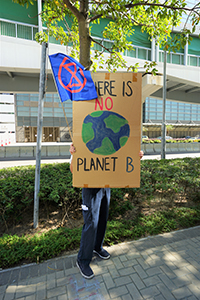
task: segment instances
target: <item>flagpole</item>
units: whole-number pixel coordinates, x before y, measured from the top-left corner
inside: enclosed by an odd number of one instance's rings
[[[33,223],[34,228],[38,228],[39,208],[39,200],[40,180],[40,172],[41,152],[42,133],[43,119],[43,108],[44,104],[45,86],[45,80],[46,74],[45,76],[46,70],[46,57],[47,47],[48,47],[47,43],[43,42],[42,44],[41,65],[40,75],[39,90],[38,114],[37,125],[37,136],[36,157],[36,161],[35,176],[35,180],[34,201],[34,225]]]

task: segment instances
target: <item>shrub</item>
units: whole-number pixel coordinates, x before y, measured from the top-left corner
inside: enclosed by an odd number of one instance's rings
[[[141,160],[141,184],[140,188],[113,188],[111,192],[111,201],[108,226],[105,241],[108,245],[122,241],[125,239],[133,239],[152,234],[156,234],[182,228],[193,226],[200,224],[200,158],[186,158],[182,159]],[[75,228],[71,229],[62,227],[43,234],[30,237],[4,234],[0,239],[0,259],[1,263],[0,267],[5,267],[12,266],[25,260],[30,262],[41,261],[55,256],[65,250],[76,249],[79,245],[81,233],[81,228]],[[22,216],[24,211],[30,208],[33,203],[34,191],[35,167],[31,166],[28,167],[18,167],[14,168],[0,169],[0,226],[7,225],[10,220],[17,224],[20,215]],[[58,206],[65,207],[71,207],[71,210],[75,209],[81,205],[81,189],[72,187],[72,177],[69,168],[69,164],[64,163],[62,164],[49,164],[41,165],[40,200],[40,205],[53,203]],[[147,201],[150,205],[159,198],[160,203],[165,203],[167,198],[169,204],[168,209],[162,210],[151,213],[145,216],[139,209],[135,212],[133,216],[127,217],[127,214],[132,214],[137,203],[137,208],[142,208],[143,203]],[[181,199],[187,199],[187,207],[181,206]]]

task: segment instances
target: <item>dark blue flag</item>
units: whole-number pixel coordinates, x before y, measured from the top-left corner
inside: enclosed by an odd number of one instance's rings
[[[55,53],[57,54],[49,55],[49,57],[54,77],[61,100],[63,102],[69,99],[73,101],[90,100],[98,98],[97,92],[93,81],[91,77],[90,71],[84,69],[82,65],[73,58],[64,54],[60,53]]]

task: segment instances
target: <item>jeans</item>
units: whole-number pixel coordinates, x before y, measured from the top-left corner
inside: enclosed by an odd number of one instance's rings
[[[78,255],[78,259],[82,264],[89,265],[92,259],[93,254],[93,250],[98,251],[102,249],[106,228],[108,216],[110,200],[110,188],[82,188],[82,210],[84,221],[80,245],[80,249]]]

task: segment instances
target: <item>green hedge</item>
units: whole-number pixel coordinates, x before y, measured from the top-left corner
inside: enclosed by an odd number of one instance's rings
[[[131,207],[130,203],[123,200],[125,194],[129,194],[133,199],[150,199],[157,195],[161,198],[168,198],[173,202],[179,194],[193,201],[198,201],[200,198],[200,158],[183,158],[185,159],[163,160],[145,160],[141,161],[141,184],[140,188],[134,189],[112,189],[111,198],[111,210],[110,215],[116,217],[118,213],[122,213]],[[0,226],[12,220],[15,224],[24,211],[30,207],[33,203],[34,195],[35,166],[26,166],[12,168],[0,169]],[[72,188],[72,177],[68,163],[56,164],[49,164],[41,165],[40,184],[40,194],[39,192],[40,203],[47,206],[51,203],[61,206],[73,203],[77,206],[81,203],[81,188]],[[121,201],[120,206],[117,201]]]
[[[196,140],[190,139],[168,139],[167,138],[166,143],[188,143],[199,142],[200,144],[200,139],[194,139]],[[142,139],[142,143],[144,144],[148,144],[161,143],[161,139]]]
[[[135,239],[143,236],[167,232],[181,228],[191,227],[200,224],[200,158],[183,158],[185,159],[161,160],[141,160],[141,184],[140,188],[129,188],[121,189],[113,188],[111,192],[111,202],[109,216],[108,227],[105,239],[105,243],[109,245],[129,239]],[[21,237],[14,235],[4,234],[0,239],[0,268],[13,266],[23,261],[33,262],[40,261],[53,257],[67,250],[76,249],[79,247],[81,232],[81,228],[60,228],[38,235]],[[0,226],[4,226],[6,232],[6,225],[11,221],[16,224],[22,217],[25,210],[33,208],[35,170],[34,166],[10,168],[0,170]],[[51,203],[57,206],[70,205],[72,210],[80,207],[81,201],[81,189],[72,187],[72,177],[67,163],[60,164],[49,164],[41,165],[40,198],[40,205],[48,205]],[[151,209],[152,201],[158,201],[165,204],[166,200],[168,204],[167,209],[153,212],[146,215],[142,214],[140,210],[133,213],[135,207],[141,208],[143,201],[148,202]],[[187,206],[182,205],[181,200],[187,201]]]

